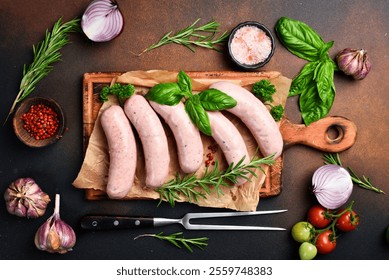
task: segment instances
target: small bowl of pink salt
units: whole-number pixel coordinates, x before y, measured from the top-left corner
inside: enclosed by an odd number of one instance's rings
[[[263,24],[253,21],[247,21],[237,25],[231,32],[228,43],[228,47],[229,53],[233,61],[240,67],[246,69],[254,69],[259,68],[268,63],[273,55],[275,48],[275,42],[274,37],[270,30]]]

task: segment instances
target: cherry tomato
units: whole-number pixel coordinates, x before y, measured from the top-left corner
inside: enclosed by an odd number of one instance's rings
[[[328,219],[325,214],[328,210],[322,206],[320,205],[315,205],[311,207],[308,212],[308,220],[314,227],[319,228],[324,228],[330,224],[331,223],[331,219]]]
[[[310,223],[304,221],[300,221],[293,226],[291,231],[293,239],[298,242],[302,243],[310,240],[312,236],[311,232],[312,232],[314,228],[313,227]]]
[[[317,249],[316,246],[311,243],[307,242],[304,242],[300,245],[299,250],[299,255],[301,260],[310,260],[314,259],[317,253]]]
[[[354,212],[356,211],[350,210],[352,211],[347,211],[339,217],[336,223],[336,227],[340,230],[346,232],[352,231],[356,229],[359,224],[359,216]]]
[[[323,254],[327,254],[331,252],[335,249],[336,245],[336,240],[332,231],[333,230],[326,230],[318,235],[316,242],[316,246],[318,253]]]

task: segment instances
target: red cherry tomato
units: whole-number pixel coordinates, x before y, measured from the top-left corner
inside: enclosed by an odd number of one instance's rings
[[[319,228],[324,228],[330,224],[331,223],[331,219],[328,219],[325,214],[328,210],[322,206],[320,205],[315,205],[311,207],[308,212],[308,220],[314,227]]]
[[[316,245],[318,253],[323,254],[327,254],[331,252],[335,249],[336,245],[336,240],[332,231],[333,230],[326,230],[318,235],[315,246]]]
[[[336,227],[340,230],[346,232],[352,231],[356,229],[359,224],[359,216],[354,212],[356,211],[350,210],[352,211],[347,211],[339,217],[336,223]]]

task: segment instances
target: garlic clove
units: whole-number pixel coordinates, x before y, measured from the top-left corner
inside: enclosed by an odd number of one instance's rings
[[[55,209],[53,214],[45,223],[40,226],[35,235],[34,242],[38,249],[52,253],[56,253],[63,254],[68,252],[72,250],[76,243],[76,236],[74,230],[66,223],[60,218],[59,209],[59,204],[60,197],[57,193],[55,201]]]
[[[33,218],[37,218],[44,215],[47,206],[50,201],[49,195],[42,191],[41,189],[32,178],[19,178],[10,184],[10,185],[6,190],[4,194],[4,198],[6,203],[7,211],[11,214],[21,217]]]

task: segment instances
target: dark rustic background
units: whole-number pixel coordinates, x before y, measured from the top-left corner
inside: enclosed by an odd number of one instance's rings
[[[187,237],[209,236],[209,245],[204,251],[196,250],[193,254],[154,239],[141,239],[133,241],[134,236],[147,232],[160,232],[152,229],[148,230],[101,232],[83,232],[79,227],[79,218],[88,213],[103,213],[179,217],[190,211],[212,211],[187,204],[179,204],[173,209],[165,203],[158,208],[155,201],[118,202],[114,201],[85,201],[84,192],[72,187],[72,182],[77,175],[83,159],[82,144],[82,75],[86,72],[102,72],[158,69],[195,71],[236,70],[226,55],[209,50],[199,49],[194,53],[181,46],[173,45],[161,47],[139,57],[133,55],[158,40],[168,31],[177,31],[201,17],[203,23],[213,19],[221,23],[220,29],[229,31],[240,22],[251,20],[262,22],[272,30],[280,17],[285,16],[303,21],[315,29],[325,41],[335,40],[335,44],[330,51],[331,56],[346,47],[367,49],[372,61],[372,70],[365,80],[354,81],[339,73],[335,73],[336,99],[330,114],[344,116],[354,121],[358,128],[357,141],[351,149],[341,154],[342,161],[358,173],[367,175],[388,194],[381,195],[355,187],[352,197],[355,202],[355,210],[360,214],[361,224],[357,231],[341,236],[335,252],[316,259],[388,259],[389,248],[384,239],[384,230],[389,224],[389,170],[389,153],[387,142],[389,134],[388,92],[389,84],[386,75],[389,67],[388,52],[389,2],[385,0],[374,1],[350,0],[250,1],[166,0],[129,1],[117,0],[126,21],[121,37],[107,43],[93,43],[81,34],[71,34],[72,43],[62,49],[62,61],[54,65],[54,71],[39,83],[33,95],[51,97],[61,104],[66,114],[68,130],[61,141],[52,146],[37,150],[26,147],[14,135],[11,121],[0,127],[0,193],[4,192],[9,183],[19,177],[33,177],[52,198],[58,192],[62,196],[61,217],[76,230],[77,243],[73,251],[65,255],[55,255],[37,250],[33,243],[35,231],[52,214],[53,202],[44,217],[34,220],[26,220],[8,214],[4,204],[0,206],[0,259],[282,259],[298,259],[298,244],[291,239],[290,229],[295,222],[305,219],[307,210],[315,201],[309,191],[311,177],[315,169],[322,165],[322,153],[307,147],[296,146],[284,151],[283,189],[280,196],[261,200],[258,210],[288,208],[288,213],[275,216],[242,218],[233,222],[287,227],[287,232],[184,232]],[[90,0],[56,0],[50,1],[2,0],[0,4],[0,80],[0,118],[2,123],[18,91],[23,64],[32,62],[32,46],[42,40],[46,29],[50,29],[60,16],[65,21],[81,16]],[[292,79],[306,62],[288,52],[277,39],[276,51],[272,59],[262,70],[275,70]],[[296,98],[288,98],[286,114],[294,122],[301,123]],[[166,233],[181,231],[179,225],[161,229]]]

